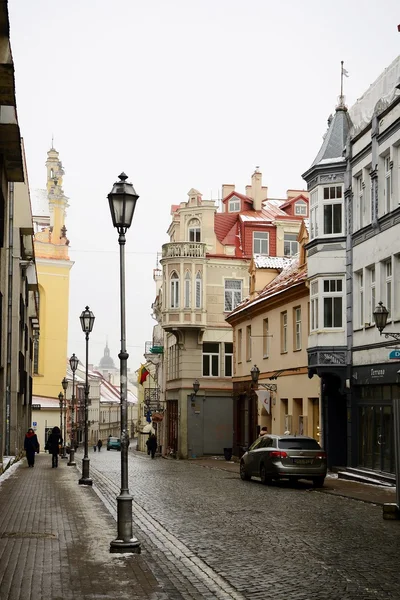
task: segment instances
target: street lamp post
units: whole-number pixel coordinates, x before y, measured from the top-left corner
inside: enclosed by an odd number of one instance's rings
[[[60,435],[62,436],[63,429],[62,425],[63,419],[63,412],[64,396],[62,392],[60,392],[58,396],[60,409]]]
[[[68,386],[68,381],[65,376],[62,381],[62,385],[64,392],[64,411],[63,420],[64,426],[62,435],[63,439],[63,450],[62,459],[66,459],[67,458],[66,449],[66,413],[67,399],[66,394]]]
[[[118,239],[120,250],[120,309],[121,331],[121,349],[119,354],[120,364],[120,394],[121,430],[120,434],[121,442],[121,489],[117,501],[117,538],[110,543],[110,552],[125,552],[140,553],[140,542],[133,536],[132,527],[132,497],[129,492],[128,471],[128,454],[129,436],[127,430],[127,362],[129,355],[126,350],[126,326],[125,303],[125,246],[126,240],[125,233],[131,224],[138,196],[131,183],[126,182],[128,176],[124,173],[120,173],[119,181],[114,184],[112,189],[108,196],[109,205],[113,224],[117,229],[119,235]]]
[[[71,442],[69,462],[66,464],[69,466],[76,466],[74,457],[75,453],[75,434],[74,429],[75,425],[74,422],[75,400],[75,373],[79,364],[79,360],[74,353],[69,360],[70,366],[72,373],[72,386],[71,409],[71,423],[70,438]]]
[[[396,504],[390,503],[383,504],[383,517],[387,519],[400,519],[400,398],[393,398],[393,418],[394,440],[395,465],[396,485]],[[375,324],[381,335],[386,326],[389,313],[388,309],[384,306],[382,302],[379,302],[373,313]],[[400,333],[393,332],[389,333],[385,333],[385,338],[389,339],[391,338],[398,342],[400,341]]]
[[[84,400],[84,456],[82,460],[82,476],[79,480],[79,484],[86,485],[92,485],[92,481],[89,476],[89,472],[90,460],[88,454],[88,405],[89,393],[88,370],[88,363],[89,355],[88,357],[89,335],[93,328],[95,317],[92,311],[91,312],[87,305],[85,309],[80,315],[80,319],[82,330],[85,334],[86,344],[86,360],[85,377]]]

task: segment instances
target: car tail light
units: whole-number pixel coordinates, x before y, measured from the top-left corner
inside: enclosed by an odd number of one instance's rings
[[[323,460],[327,458],[326,452],[319,452],[315,457],[316,459],[320,459]]]
[[[280,451],[271,451],[270,453],[270,457],[273,458],[287,458],[288,456],[286,452]]]

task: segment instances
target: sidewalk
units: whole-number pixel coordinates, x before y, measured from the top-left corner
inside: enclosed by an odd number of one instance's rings
[[[67,467],[66,461],[60,460],[59,468],[52,470],[49,455],[38,455],[36,459],[34,468],[29,470],[25,459],[11,466],[0,479],[0,600],[78,600],[98,598],[107,599],[136,599],[167,600],[183,597],[175,590],[159,584],[148,564],[145,550],[141,555],[121,554],[110,554],[109,549],[110,540],[115,539],[117,531],[116,523],[92,488],[78,485],[78,471],[73,467]]]
[[[380,505],[387,503],[396,503],[396,490],[394,486],[390,488],[377,485],[364,484],[347,480],[339,479],[333,474],[328,474],[323,488],[316,489],[317,492],[331,494],[369,503]],[[202,467],[219,469],[231,472],[239,475],[239,462],[227,461],[222,457],[209,457],[211,458],[189,459],[189,462]]]

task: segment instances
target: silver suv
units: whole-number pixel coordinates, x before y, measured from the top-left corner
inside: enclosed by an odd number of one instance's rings
[[[304,436],[282,435],[263,435],[255,441],[241,459],[240,466],[240,475],[242,480],[249,480],[252,476],[259,477],[264,484],[269,484],[272,480],[287,479],[295,480],[302,479],[312,480],[314,487],[322,487],[327,473],[327,459],[326,454],[315,439]]]

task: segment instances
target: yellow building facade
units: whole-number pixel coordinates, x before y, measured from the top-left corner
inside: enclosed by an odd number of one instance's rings
[[[65,195],[62,187],[63,183],[64,170],[57,151],[53,147],[48,151],[46,160],[47,178],[46,190],[36,190],[34,197],[33,219],[35,230],[34,244],[39,288],[38,300],[39,308],[40,336],[35,343],[33,395],[57,398],[61,388],[61,382],[66,373],[69,301],[70,270],[73,264],[69,257],[69,240],[67,239],[65,222],[68,199]]]

